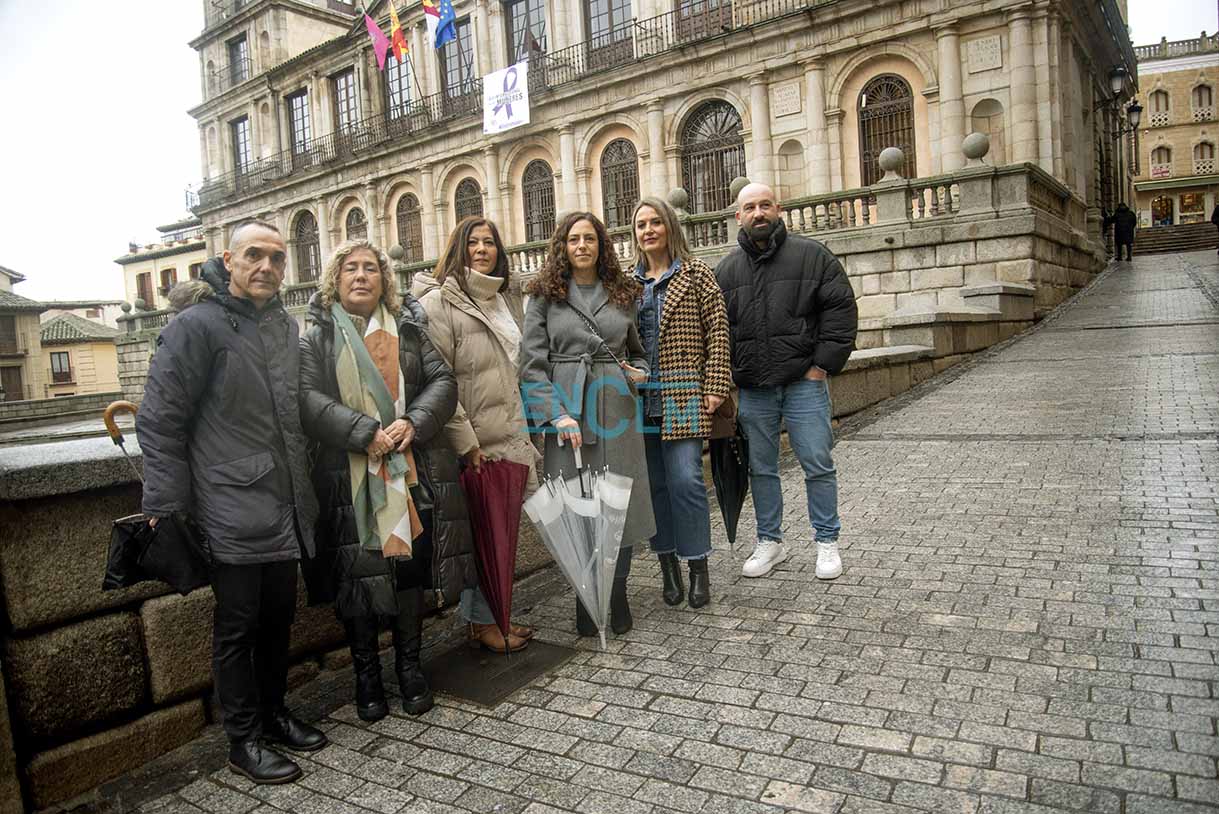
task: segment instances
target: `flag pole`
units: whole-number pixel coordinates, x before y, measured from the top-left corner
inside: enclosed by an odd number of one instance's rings
[[[420,104],[422,104],[425,97],[421,86],[419,80],[411,51],[407,50],[407,59],[410,70],[411,77],[416,87]]]

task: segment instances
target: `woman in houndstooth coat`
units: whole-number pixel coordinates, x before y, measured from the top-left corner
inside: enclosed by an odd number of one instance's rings
[[[690,575],[689,606],[696,609],[709,603],[710,513],[702,465],[703,442],[711,433],[711,416],[727,397],[731,384],[728,324],[724,300],[712,269],[691,255],[674,209],[664,200],[648,197],[637,205],[633,216],[635,277],[642,287],[637,325],[652,376],[642,389],[648,474],[657,530],[650,543],[661,564],[664,601],[671,606],[682,603],[685,592],[679,560],[687,561]]]

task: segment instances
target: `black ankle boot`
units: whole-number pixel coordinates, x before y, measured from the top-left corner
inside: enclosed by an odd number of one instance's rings
[[[629,605],[627,594],[627,580],[630,572],[633,549],[627,545],[619,549],[614,578],[610,598],[610,626],[615,634],[621,635],[630,631],[633,626],[633,620]]]
[[[585,637],[592,637],[598,635],[598,628],[592,617],[577,596],[576,603],[576,627],[578,635]]]
[[[680,568],[680,563],[675,553],[670,552],[657,555],[659,562],[663,585],[662,590],[662,597],[665,603],[670,606],[677,606],[684,600],[685,589]]]
[[[389,712],[381,676],[381,667],[378,654],[377,627],[376,617],[360,617],[344,621],[355,672],[355,701],[358,718],[366,722],[373,722],[383,719]]]
[[[398,592],[399,612],[393,628],[393,642],[395,653],[395,667],[404,711],[411,715],[420,715],[431,709],[434,703],[433,695],[421,669],[420,658],[422,637],[423,593],[419,587]]]
[[[690,584],[689,597],[689,607],[695,609],[700,608],[708,604],[710,596],[708,566],[707,559],[693,559],[689,561]]]
[[[230,743],[229,768],[234,772],[245,777],[255,783],[271,785],[292,782],[301,776],[302,771],[295,762],[260,743],[258,738]]]

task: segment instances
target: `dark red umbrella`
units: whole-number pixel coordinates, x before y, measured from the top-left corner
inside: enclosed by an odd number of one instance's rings
[[[484,461],[479,472],[468,466],[461,474],[461,485],[466,494],[473,530],[480,586],[498,627],[507,640],[510,626],[511,603],[520,517],[529,470],[527,466],[506,460]]]

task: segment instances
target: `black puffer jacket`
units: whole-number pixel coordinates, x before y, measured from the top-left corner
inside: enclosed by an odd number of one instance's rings
[[[254,564],[298,559],[302,544],[311,555],[317,504],[309,481],[306,442],[301,426],[298,393],[300,360],[297,325],[276,297],[260,311],[248,300],[233,297],[228,290],[229,275],[219,257],[206,262],[194,302],[174,317],[159,335],[137,421],[137,433],[144,460],[143,512],[156,517],[178,512],[191,516],[206,534],[213,559],[226,564]]]
[[[309,310],[309,327],[301,340],[301,402],[304,430],[313,442],[312,478],[322,509],[317,526],[317,556],[306,565],[305,572],[311,605],[332,601],[340,618],[374,615],[390,615],[396,612],[395,583],[390,561],[359,546],[352,501],[348,451],[363,452],[381,426],[379,421],[341,404],[333,357],[334,327],[331,315],[315,294]],[[421,482],[419,511],[432,510],[431,537],[432,543],[431,586],[438,591],[438,604],[456,601],[462,589],[477,584],[470,519],[460,483],[457,456],[446,444],[441,430],[457,408],[456,379],[421,327],[427,319],[418,303],[408,296],[398,317],[400,360],[405,386],[406,418],[415,426],[414,452]]]
[[[858,318],[853,290],[839,260],[821,242],[789,234],[780,220],[765,251],[758,249],[743,230],[738,234],[738,246],[716,267],[716,275],[724,296],[730,327],[732,370],[735,385],[747,388],[784,385],[797,380],[814,364],[833,375],[841,371],[854,347]]]

